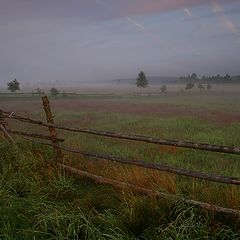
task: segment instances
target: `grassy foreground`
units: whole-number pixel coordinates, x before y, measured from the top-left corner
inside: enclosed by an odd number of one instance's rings
[[[240,223],[238,219],[206,212],[175,202],[170,202],[162,199],[158,200],[143,196],[135,195],[130,192],[118,192],[109,187],[95,184],[86,180],[74,178],[58,172],[51,159],[52,152],[48,148],[20,143],[18,148],[14,148],[6,143],[0,142],[0,239],[122,239],[126,240],[131,239],[240,239]]]

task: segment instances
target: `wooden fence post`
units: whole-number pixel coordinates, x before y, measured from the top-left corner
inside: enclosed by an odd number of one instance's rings
[[[60,148],[59,150],[59,144],[57,140],[57,135],[56,128],[52,127],[48,127],[51,139],[54,152],[56,161],[59,162],[63,162],[63,154],[61,150]],[[43,96],[42,99],[42,101],[44,109],[46,115],[46,119],[48,123],[53,124],[54,124],[53,116],[51,110],[48,98],[47,96]]]

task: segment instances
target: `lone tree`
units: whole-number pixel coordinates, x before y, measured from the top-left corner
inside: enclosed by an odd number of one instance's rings
[[[167,91],[167,89],[166,85],[163,85],[160,89],[161,92],[163,93]]]
[[[212,85],[209,83],[208,83],[206,88],[208,89],[206,90],[211,90],[212,89]]]
[[[185,89],[185,90],[189,90],[193,88],[195,84],[194,83],[190,81],[190,82],[187,83]]]
[[[142,88],[140,87],[144,88],[148,86],[148,81],[144,72],[142,70],[138,75],[136,85],[137,87]]]
[[[62,97],[66,98],[67,96],[67,92],[64,91],[60,94],[62,94]]]
[[[18,82],[15,78],[14,80],[8,83],[7,84],[8,88],[6,88],[12,92],[15,92],[19,90],[20,90],[20,82]]]
[[[191,76],[191,80],[195,81],[196,80],[198,79],[196,72],[195,74],[194,72]]]
[[[58,89],[54,88],[52,88],[51,87],[50,92],[52,96],[57,96],[59,93]]]
[[[39,88],[37,88],[36,91],[38,95],[42,95],[45,94],[45,91]]]

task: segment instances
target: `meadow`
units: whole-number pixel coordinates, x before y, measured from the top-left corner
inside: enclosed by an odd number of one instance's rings
[[[5,239],[64,239],[239,239],[240,221],[236,218],[194,208],[177,202],[135,194],[128,190],[121,192],[106,186],[96,184],[86,179],[78,179],[66,173],[60,174],[53,161],[51,148],[30,143],[19,139],[20,148],[13,148],[1,139],[1,205],[0,238]],[[213,91],[203,92],[194,91],[181,93],[173,90],[163,94],[157,91],[143,92],[104,92],[82,93],[73,95],[50,97],[51,108],[54,114],[55,122],[70,126],[82,127],[158,137],[233,146],[240,146],[240,95],[235,86],[222,89],[215,87]],[[126,158],[161,163],[193,170],[230,176],[240,177],[240,164],[238,155],[226,154],[147,144],[80,134],[58,131],[58,135],[66,139],[64,145],[78,148],[82,150],[111,154]],[[160,191],[184,196],[193,199],[240,210],[240,187],[209,182],[157,171],[143,169],[139,167],[122,166],[116,163],[65,153],[65,162],[74,167],[100,175]],[[40,97],[29,95],[0,95],[0,109],[39,119],[45,119]],[[8,127],[33,132],[44,132],[43,128],[18,123],[10,119]]]

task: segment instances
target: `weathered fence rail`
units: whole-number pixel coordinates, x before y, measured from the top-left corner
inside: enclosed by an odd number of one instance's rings
[[[240,211],[234,209],[221,207],[206,203],[194,200],[187,199],[183,197],[177,196],[173,194],[166,193],[157,191],[127,183],[126,183],[111,179],[101,176],[89,173],[63,164],[58,164],[61,168],[79,176],[89,178],[99,183],[107,184],[117,188],[124,189],[129,188],[137,192],[148,195],[160,198],[170,199],[180,201],[187,204],[197,207],[207,209],[211,211],[228,214],[239,216],[240,216]]]
[[[147,136],[134,135],[123,133],[119,133],[107,131],[102,131],[93,129],[69,127],[54,123],[48,99],[46,97],[42,97],[43,105],[46,116],[47,122],[26,117],[21,116],[14,113],[0,110],[0,129],[9,140],[15,143],[14,139],[9,134],[19,135],[30,141],[52,146],[54,151],[57,163],[61,168],[78,175],[90,178],[98,182],[122,188],[127,187],[132,189],[135,191],[160,197],[174,198],[195,206],[213,210],[219,212],[236,215],[240,216],[240,211],[235,209],[224,208],[206,203],[188,199],[174,195],[140,187],[135,185],[106,178],[73,168],[62,163],[63,157],[62,151],[74,153],[93,158],[103,159],[123,164],[136,166],[148,169],[152,169],[180,175],[193,178],[201,179],[214,182],[237,185],[240,185],[240,179],[236,177],[226,176],[210,173],[205,173],[197,171],[193,171],[177,167],[156,163],[148,162],[141,160],[133,160],[121,158],[117,156],[91,152],[82,151],[77,149],[62,146],[59,144],[65,140],[62,138],[58,138],[56,130],[57,129],[106,137],[127,140],[143,142],[162,145],[201,150],[230,154],[235,154],[240,155],[240,148],[238,147],[224,146],[211,144],[190,142],[190,141],[171,140]],[[12,119],[27,123],[39,125],[48,128],[50,136],[37,133],[28,133],[23,131],[15,130],[7,128],[5,120],[6,119]],[[50,143],[45,141],[33,140],[38,139],[50,141]]]
[[[45,140],[51,140],[53,139],[49,136],[41,134],[33,133],[28,133],[23,131],[8,129],[9,128],[5,128],[5,131],[11,134],[17,135],[24,136],[32,138],[37,138]],[[57,138],[56,136],[55,141],[60,142],[64,142],[64,139],[62,138]]]
[[[114,138],[129,140],[139,141],[149,143],[171,146],[186,148],[216,152],[225,153],[236,154],[240,155],[240,148],[238,147],[223,146],[219,145],[193,142],[189,141],[175,140],[163,139],[155,137],[135,135],[132,135],[124,133],[118,133],[107,131],[102,131],[94,129],[81,128],[77,128],[69,127],[58,124],[51,124],[41,121],[17,115],[14,113],[3,111],[4,117],[6,118],[10,118],[25,122],[58,129],[69,131],[82,133],[95,135]]]
[[[223,183],[227,184],[240,185],[240,179],[235,177],[230,177],[221,175],[205,173],[201,172],[188,170],[178,167],[174,167],[169,165],[156,163],[147,162],[143,160],[132,160],[126,159],[111,155],[96,153],[92,152],[80,151],[82,150],[66,147],[65,147],[60,146],[56,147],[64,151],[82,155],[85,156],[100,159],[110,160],[111,161],[116,162],[127,165],[131,165],[149,169],[158,170],[171,173],[189,177],[194,178],[201,179],[214,182]],[[35,142],[45,145],[51,145],[50,143],[37,141]]]

